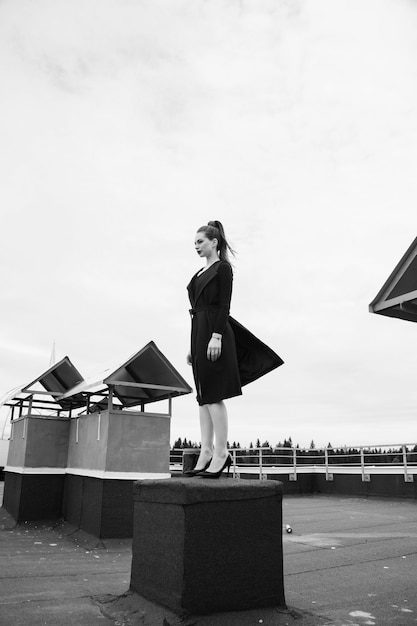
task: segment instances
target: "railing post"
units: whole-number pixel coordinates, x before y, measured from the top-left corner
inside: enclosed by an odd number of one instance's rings
[[[362,480],[362,482],[370,482],[370,475],[365,473],[365,468],[364,451],[363,447],[360,447],[361,468]]]
[[[326,448],[324,449],[325,455],[325,471],[326,481],[333,481],[333,474],[329,472],[329,463],[328,452],[328,448]]]
[[[237,477],[236,466],[236,449],[232,449],[232,454],[233,478],[235,478]],[[239,475],[238,477],[240,477]]]
[[[297,481],[297,465],[296,452],[296,448],[294,447],[292,447],[293,465],[293,470],[292,474],[289,475],[289,480],[292,481]]]
[[[262,448],[259,448],[259,479],[262,480],[263,478],[263,461],[262,452]]]
[[[402,451],[404,470],[404,481],[407,482],[414,482],[414,477],[412,474],[408,474],[407,459],[407,449],[405,445],[403,443],[402,447]]]

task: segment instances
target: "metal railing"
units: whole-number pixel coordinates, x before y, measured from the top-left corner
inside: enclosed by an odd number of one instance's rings
[[[405,482],[414,482],[414,476],[417,472],[417,443],[406,443],[402,444],[365,445],[335,448],[329,447],[318,449],[310,449],[295,447],[287,447],[231,448],[229,451],[232,457],[234,476],[238,476],[242,473],[258,473],[260,479],[266,478],[267,474],[289,474],[289,479],[296,481],[298,473],[313,472],[325,473],[327,480],[333,480],[333,473],[360,473],[364,482],[368,481],[371,473],[395,473],[403,475]],[[199,453],[199,448],[180,449],[176,448],[171,451],[170,457],[171,469],[182,470],[183,454]]]

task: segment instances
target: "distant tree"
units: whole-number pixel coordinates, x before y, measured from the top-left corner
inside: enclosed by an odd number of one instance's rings
[[[268,440],[266,440],[262,443],[262,447],[270,448],[270,444]]]
[[[256,443],[256,448],[260,448],[261,446],[260,440],[261,439],[257,438]]]
[[[316,449],[316,447],[314,441],[312,440],[310,444],[310,450],[312,450]]]
[[[200,448],[201,444],[196,442],[192,442],[190,438],[188,441],[186,437],[182,440],[180,436],[179,438],[175,440],[173,445],[172,448],[179,449]]]

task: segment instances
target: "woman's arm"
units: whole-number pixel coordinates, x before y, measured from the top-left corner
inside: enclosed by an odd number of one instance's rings
[[[219,309],[216,314],[213,327],[213,334],[223,335],[229,315],[232,291],[233,275],[231,265],[226,262],[222,262],[219,266],[217,274],[218,281],[219,295],[218,303]]]
[[[232,290],[232,286],[233,276],[231,267],[229,263],[221,263],[219,267],[217,276],[218,278],[219,296],[218,309],[214,322],[212,335],[207,348],[207,358],[212,361],[216,361],[220,357],[222,348],[222,338],[229,314]]]

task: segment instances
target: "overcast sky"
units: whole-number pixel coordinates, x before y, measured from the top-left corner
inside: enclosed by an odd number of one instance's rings
[[[190,384],[193,376],[185,362],[190,330],[186,284],[201,264],[193,246],[195,230],[210,219],[220,219],[237,253],[232,315],[281,355],[286,365],[244,389],[244,396],[229,401],[230,440],[246,445],[259,438],[274,444],[290,436],[299,445],[417,443],[417,327],[411,323],[370,314],[367,307],[416,235],[417,99],[417,3],[409,0],[1,0],[0,9],[0,163],[1,258],[0,395],[47,370],[54,340],[57,360],[67,354],[85,378],[125,360],[152,339]],[[172,437],[200,438],[195,393],[173,401]]]

